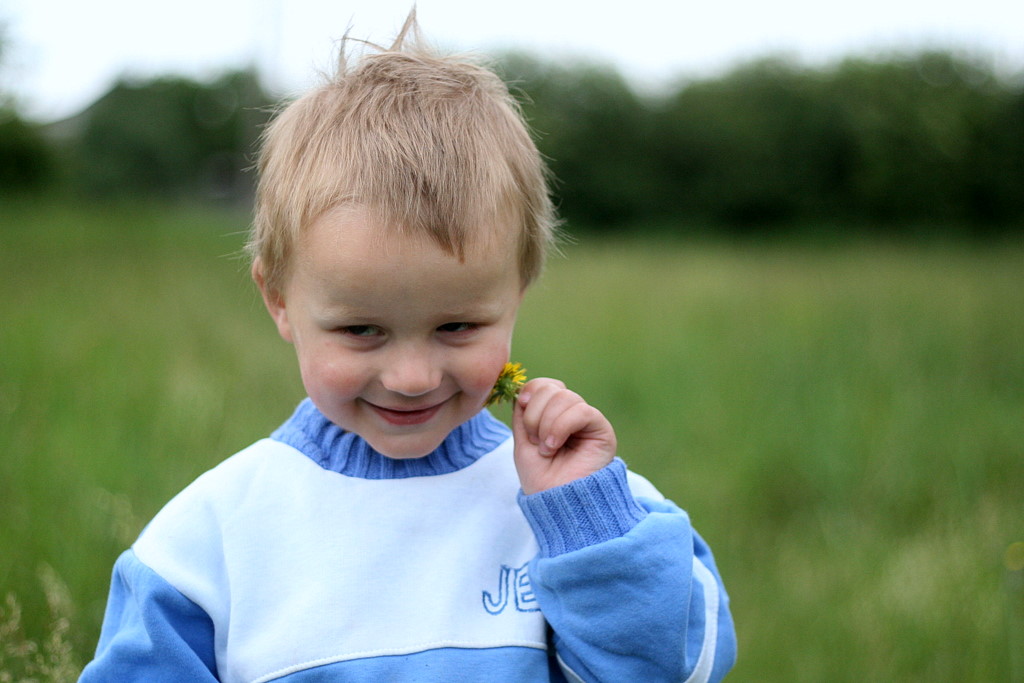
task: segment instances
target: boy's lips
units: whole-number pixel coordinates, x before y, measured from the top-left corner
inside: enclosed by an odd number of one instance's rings
[[[371,403],[367,404],[387,422],[393,425],[400,426],[405,426],[422,424],[430,420],[441,408],[446,401],[441,402],[427,407],[416,409],[396,409],[388,408]]]

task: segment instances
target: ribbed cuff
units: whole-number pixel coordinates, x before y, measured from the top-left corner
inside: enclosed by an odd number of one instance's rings
[[[519,493],[518,502],[533,530],[540,546],[542,557],[553,557],[623,536],[648,514],[633,498],[627,483],[625,463],[617,457],[609,465],[586,477],[555,488],[529,495]]]

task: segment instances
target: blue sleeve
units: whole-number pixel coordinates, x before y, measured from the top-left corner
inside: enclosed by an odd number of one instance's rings
[[[671,502],[641,498],[634,500],[628,488],[625,465],[618,458],[611,465],[590,476],[564,486],[528,496],[520,494],[520,504],[539,541],[541,552],[530,564],[530,581],[542,611],[552,628],[559,662],[569,681],[720,681],[736,661],[736,639],[726,593],[708,546],[692,528],[687,514]]]
[[[106,612],[95,657],[84,669],[78,683],[129,683],[133,682],[168,683],[216,681],[213,623],[206,613],[143,563],[129,550],[122,554],[115,565]]]

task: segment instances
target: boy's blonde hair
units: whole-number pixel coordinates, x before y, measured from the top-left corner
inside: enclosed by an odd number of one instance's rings
[[[379,48],[350,67],[343,40],[336,74],[325,83],[284,108],[264,132],[258,163],[259,179],[254,220],[248,246],[267,288],[279,290],[284,283],[292,251],[303,230],[323,212],[342,204],[365,206],[382,226],[428,237],[448,253],[463,258],[468,245],[510,224],[519,231],[514,240],[500,242],[516,244],[519,269],[524,287],[538,276],[555,231],[555,213],[548,192],[545,166],[532,140],[513,96],[494,72],[464,59],[437,55],[424,47],[412,12],[391,48]]]

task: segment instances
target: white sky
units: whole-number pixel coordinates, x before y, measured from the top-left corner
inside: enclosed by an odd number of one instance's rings
[[[712,73],[744,59],[783,51],[813,63],[879,50],[933,47],[963,48],[990,56],[1004,69],[1024,70],[1024,0],[864,0],[841,2],[822,0],[633,0],[600,2],[575,0],[418,0],[417,11],[421,26],[429,40],[445,48],[485,51],[512,47],[530,50],[544,57],[565,54],[594,57],[616,66],[640,85],[656,85],[676,76],[697,76]],[[43,121],[69,116],[103,93],[119,75],[178,73],[201,78],[255,61],[283,92],[299,91],[310,83],[316,69],[329,69],[335,41],[350,27],[352,36],[387,43],[401,24],[413,0],[105,0],[8,0],[0,6],[0,22],[6,23],[9,51],[0,75],[0,87],[14,91],[24,113]]]

